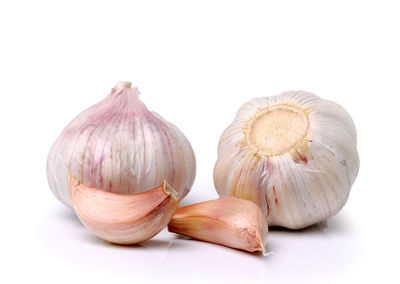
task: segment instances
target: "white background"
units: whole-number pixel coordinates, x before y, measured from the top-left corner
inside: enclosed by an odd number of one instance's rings
[[[399,173],[400,9],[394,1],[110,1],[0,1],[0,25],[1,167],[1,279],[2,283],[44,282],[61,283],[140,283],[151,282],[190,283],[290,283],[353,283],[360,282],[399,283],[399,215],[400,202]],[[357,127],[361,168],[348,202],[342,211],[327,222],[299,232],[272,230],[269,237],[269,247],[275,254],[264,257],[206,243],[179,238],[164,231],[153,239],[138,246],[124,247],[110,245],[92,236],[79,222],[73,213],[54,198],[47,185],[45,166],[48,151],[63,128],[76,114],[105,97],[119,80],[131,80],[141,91],[143,100],[147,106],[178,126],[190,140],[197,156],[197,177],[191,192],[185,200],[186,204],[217,197],[212,179],[218,139],[223,130],[232,120],[238,108],[252,97],[274,95],[287,90],[303,89],[339,103],[349,111]]]

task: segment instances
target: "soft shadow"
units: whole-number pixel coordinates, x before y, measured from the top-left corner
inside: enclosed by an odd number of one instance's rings
[[[262,252],[259,251],[255,252],[250,252],[243,250],[229,247],[224,245],[218,244],[213,243],[200,240],[192,238],[185,236],[179,235],[175,235],[174,238],[174,240],[181,240],[185,242],[198,242],[208,244],[235,251],[235,252],[242,253],[248,255],[252,257],[258,257],[260,258],[265,257],[269,255],[268,253],[268,251],[266,256],[264,256]],[[172,241],[170,242],[174,244],[174,248],[176,246],[177,242]]]
[[[186,236],[180,235],[174,235],[175,240],[176,239],[185,240],[196,240],[194,239]]]
[[[68,208],[62,208],[62,210],[57,210],[57,215],[56,217],[62,221],[64,221],[74,225],[74,226],[78,226],[81,227],[82,225],[82,224],[77,216],[73,210]]]
[[[327,221],[323,221],[310,226],[305,228],[299,229],[292,229],[279,226],[271,226],[269,227],[269,231],[286,232],[301,233],[303,234],[309,232],[322,231],[326,229],[327,227]]]
[[[352,227],[349,225],[347,220],[344,215],[337,215],[325,221],[323,221],[302,229],[290,229],[278,226],[273,226],[269,227],[269,232],[286,232],[295,234],[300,233],[305,235],[312,234],[320,233],[329,234],[335,234],[348,233],[352,231]]]
[[[96,236],[89,232],[86,232],[82,238],[83,238],[88,242],[92,244],[97,245],[104,247],[111,247],[115,249],[119,249],[123,250],[132,249],[138,250],[147,249],[155,249],[166,248],[170,247],[171,240],[162,240],[154,238],[137,244],[121,244],[111,243],[100,238]],[[179,243],[177,246],[181,246]]]

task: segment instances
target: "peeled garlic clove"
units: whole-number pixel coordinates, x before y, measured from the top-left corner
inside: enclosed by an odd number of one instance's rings
[[[232,197],[208,201],[203,202],[178,208],[168,226],[168,231],[197,239],[230,247],[244,250],[252,252],[257,251],[261,251],[265,252],[265,245],[268,232],[268,227],[266,219],[258,206],[250,201]]]
[[[182,199],[192,187],[195,175],[195,158],[191,145],[181,131],[175,126],[149,110],[139,99],[139,92],[137,88],[131,88],[131,82],[123,82],[117,84],[112,90],[109,96],[97,104],[84,111],[68,124],[50,150],[47,163],[47,175],[50,188],[56,197],[67,206],[72,207],[68,182],[68,167],[77,179],[88,185],[105,191],[123,194],[139,193],[160,185],[164,179],[180,194]]]
[[[338,104],[320,98],[310,93],[301,91],[284,92],[278,96],[253,99],[240,108],[234,120],[221,136],[218,147],[218,157],[214,170],[214,182],[219,195],[223,197],[232,196],[252,200],[261,207],[268,219],[268,224],[295,229],[303,228],[327,219],[337,213],[347,201],[350,189],[357,175],[359,167],[359,160],[356,145],[356,130],[350,115]]]
[[[135,194],[119,194],[107,192],[85,185],[71,175],[70,177],[71,196],[74,209],[79,218],[86,228],[102,239],[113,243],[122,244],[135,244],[150,239],[161,231],[168,223],[171,219],[179,203],[179,194],[164,181],[162,185],[152,190],[143,193]]]

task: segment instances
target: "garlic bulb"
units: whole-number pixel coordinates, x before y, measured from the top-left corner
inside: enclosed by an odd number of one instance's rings
[[[258,206],[253,202],[233,197],[206,201],[178,208],[168,226],[168,231],[205,241],[252,252],[261,251],[265,254],[265,248],[268,232],[268,227],[265,216]]]
[[[162,185],[146,192],[135,194],[119,194],[103,191],[83,184],[74,177],[70,175],[70,181],[71,195],[74,208],[77,215],[86,228],[101,238],[112,243],[123,244],[135,244],[150,239],[161,231],[168,223],[171,219],[179,203],[179,195],[164,181]]]
[[[49,186],[56,197],[67,206],[72,207],[68,181],[68,169],[80,181],[90,186],[106,191],[123,194],[140,193],[159,186],[165,179],[183,198],[190,189],[194,181],[195,173],[195,158],[191,145],[180,130],[157,114],[149,111],[139,98],[139,92],[137,88],[131,88],[131,82],[120,82],[112,90],[108,97],[81,113],[67,125],[51,149],[47,160],[47,174]]]
[[[301,91],[291,91],[277,96],[253,99],[240,108],[234,120],[221,136],[218,147],[218,157],[214,170],[214,184],[220,196],[234,196],[252,201],[259,205],[266,215],[270,226],[281,226],[294,229],[302,228],[327,219],[337,213],[347,201],[350,189],[358,173],[359,161],[356,145],[356,129],[350,116],[342,107],[333,102],[322,99],[310,93]]]

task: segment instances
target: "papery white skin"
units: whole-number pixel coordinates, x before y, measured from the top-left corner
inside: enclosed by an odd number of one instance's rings
[[[51,149],[47,160],[47,174],[49,186],[56,197],[63,203],[72,208],[68,180],[68,168],[77,179],[90,186],[116,193],[124,194],[144,192],[160,185],[165,179],[183,198],[190,189],[194,181],[196,168],[195,163],[195,158],[192,147],[182,132],[174,125],[155,113],[149,111],[139,98],[139,92],[137,88],[130,88],[130,82],[120,82],[104,100],[82,112],[67,125]]]
[[[322,99],[310,93],[301,91],[284,92],[277,96],[253,99],[240,108],[234,120],[221,136],[218,147],[218,157],[214,170],[214,182],[219,195],[223,197],[232,196],[251,200],[258,204],[268,217],[268,225],[273,226],[281,226],[294,229],[303,228],[327,219],[337,213],[347,201],[351,187],[357,175],[359,167],[359,160],[356,146],[357,140],[355,126],[349,114],[340,106],[333,102]],[[260,110],[273,105],[282,103],[292,104],[309,111],[309,130],[305,140],[306,147],[292,150],[277,156],[268,156],[258,155],[244,143],[246,122]]]

